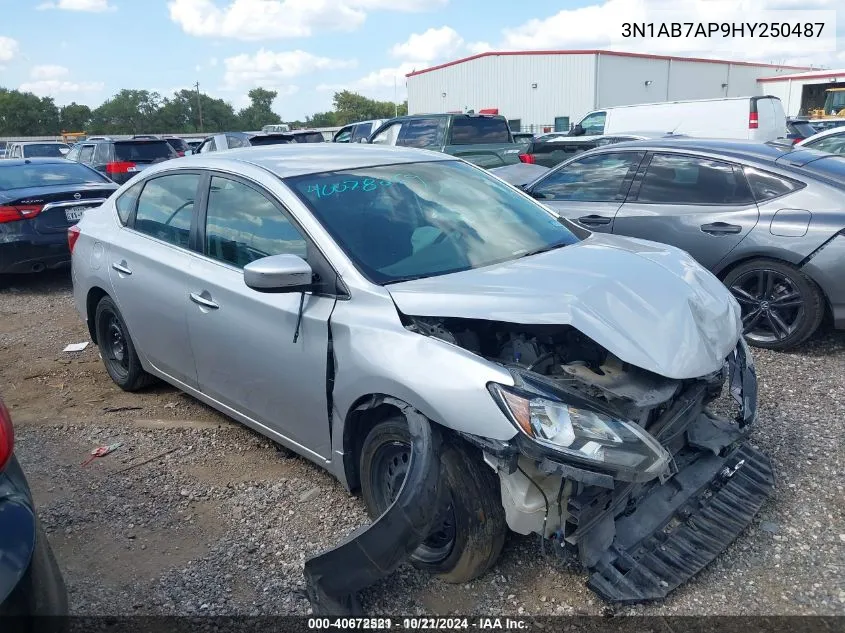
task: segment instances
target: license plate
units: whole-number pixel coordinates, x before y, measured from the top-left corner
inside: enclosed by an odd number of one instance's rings
[[[82,217],[85,210],[89,208],[85,206],[79,206],[77,207],[73,207],[65,210],[66,219],[70,222],[74,222],[79,221]]]

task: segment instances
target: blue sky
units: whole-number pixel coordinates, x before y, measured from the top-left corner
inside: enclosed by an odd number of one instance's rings
[[[556,48],[599,48],[685,54],[679,42],[662,42],[659,52],[646,42],[618,42],[611,21],[622,11],[642,11],[671,6],[674,11],[708,11],[721,0],[534,0],[519,3],[512,0],[0,0],[0,85],[54,97],[59,105],[75,101],[95,106],[122,88],[149,89],[166,95],[199,81],[202,91],[229,101],[238,109],[247,103],[246,92],[257,85],[278,90],[275,108],[286,121],[330,108],[333,90],[347,88],[384,100],[404,99],[404,73],[481,51]],[[695,49],[693,55],[844,67],[845,57],[841,51],[809,51],[766,43],[739,50],[717,52]],[[842,0],[743,0],[751,9],[832,9],[842,5]]]

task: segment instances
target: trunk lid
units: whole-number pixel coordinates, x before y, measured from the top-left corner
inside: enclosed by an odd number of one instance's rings
[[[114,183],[87,183],[78,185],[59,185],[7,191],[5,196],[0,199],[0,204],[14,206],[43,206],[42,210],[32,219],[35,230],[39,233],[45,234],[65,232],[68,227],[78,222],[85,210],[98,206],[118,188]]]

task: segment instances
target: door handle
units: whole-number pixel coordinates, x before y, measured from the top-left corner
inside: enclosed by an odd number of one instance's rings
[[[202,295],[195,293],[190,293],[189,298],[195,303],[204,307],[211,309],[218,309],[219,305],[211,299],[203,297]]]
[[[742,226],[730,224],[723,222],[714,222],[716,223],[705,224],[700,227],[703,232],[714,235],[721,235],[736,234],[742,232]]]
[[[582,224],[593,226],[603,225],[607,225],[611,223],[612,218],[607,217],[593,214],[578,218],[578,222]]]
[[[127,275],[131,275],[132,271],[127,267],[125,261],[118,263],[112,263],[112,268],[116,271],[122,274]]]

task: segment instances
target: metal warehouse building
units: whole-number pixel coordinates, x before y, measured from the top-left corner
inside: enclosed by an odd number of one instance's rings
[[[770,94],[780,98],[784,106],[787,116],[807,115],[811,110],[823,107],[827,90],[831,88],[845,88],[845,68],[836,70],[824,70],[785,75],[766,76],[758,79],[758,94]]]
[[[760,90],[757,79],[808,70],[808,68],[595,50],[557,50],[548,51],[487,52],[407,74],[409,113],[461,111],[494,108],[509,119],[513,130],[534,131],[566,130],[590,111],[601,107],[680,100],[758,95]]]

